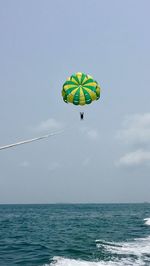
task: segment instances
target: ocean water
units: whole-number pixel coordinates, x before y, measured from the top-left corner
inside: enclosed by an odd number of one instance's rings
[[[137,266],[150,266],[150,204],[51,204],[49,205],[0,205],[0,266],[7,266],[22,265],[35,266],[128,266],[132,265]]]

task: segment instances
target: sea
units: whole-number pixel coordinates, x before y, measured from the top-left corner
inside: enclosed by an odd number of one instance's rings
[[[150,203],[142,203],[140,204],[60,204],[12,205],[0,205],[0,266],[13,266],[17,265],[24,266],[128,266],[132,265],[137,266],[150,266]]]

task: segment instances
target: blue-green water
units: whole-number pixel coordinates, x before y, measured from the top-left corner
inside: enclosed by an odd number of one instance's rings
[[[12,266],[16,265],[41,266],[45,265],[56,266],[110,266],[139,265],[150,266],[150,204],[59,204],[53,204],[51,205],[0,205],[0,266]]]

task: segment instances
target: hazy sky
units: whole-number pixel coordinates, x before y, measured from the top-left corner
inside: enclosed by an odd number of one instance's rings
[[[150,0],[112,0],[50,0],[12,0],[0,0],[0,146],[41,135],[62,128],[66,129],[63,134],[38,142],[0,152],[0,203],[43,203],[66,202],[133,202],[150,201],[150,62],[150,18],[149,14],[150,6]],[[70,74],[81,71],[91,75],[101,84],[101,99],[84,108],[65,104],[62,100],[61,93],[62,85]],[[80,121],[79,114],[81,110],[85,110],[85,121]]]

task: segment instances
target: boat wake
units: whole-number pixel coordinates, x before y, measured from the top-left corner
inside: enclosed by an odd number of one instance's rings
[[[98,252],[103,255],[103,259],[102,260],[95,258],[95,260],[93,261],[89,261],[72,259],[61,257],[54,257],[51,263],[43,266],[149,266],[150,264],[150,236],[143,238],[135,238],[134,240],[126,242],[108,242],[104,240],[99,239],[95,241],[97,249]],[[145,225],[150,225],[150,218],[145,218],[144,221],[145,221]]]

